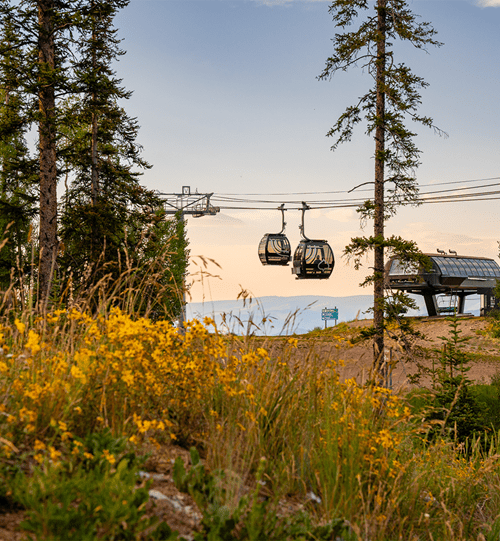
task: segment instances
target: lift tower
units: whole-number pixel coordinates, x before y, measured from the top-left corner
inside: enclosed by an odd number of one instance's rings
[[[191,193],[191,186],[182,186],[182,193],[166,193],[158,192],[158,195],[162,197],[165,204],[165,213],[173,215],[180,213],[181,220],[185,220],[185,215],[190,215],[196,218],[207,216],[214,216],[220,212],[220,208],[212,206],[210,199],[214,193],[198,193],[197,189],[195,193]],[[186,319],[186,285],[184,282],[182,290],[182,307],[179,322],[179,327],[182,333],[184,329],[184,322]]]

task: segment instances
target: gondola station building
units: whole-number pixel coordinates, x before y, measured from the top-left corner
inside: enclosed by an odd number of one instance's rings
[[[385,267],[385,284],[388,289],[404,291],[410,294],[423,296],[427,310],[429,316],[449,315],[454,313],[465,314],[465,301],[468,296],[476,294],[480,295],[481,303],[480,314],[485,315],[495,307],[496,301],[493,290],[500,278],[500,267],[495,260],[481,257],[460,256],[453,252],[447,254],[442,250],[435,254],[425,254],[430,258],[432,265],[431,269],[418,268],[413,265],[403,265],[398,258],[390,258]]]

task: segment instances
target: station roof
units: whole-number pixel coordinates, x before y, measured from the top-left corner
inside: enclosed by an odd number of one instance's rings
[[[432,255],[431,258],[436,264],[441,272],[442,276],[465,277],[492,278],[496,278],[500,279],[500,267],[497,262],[491,259],[464,257],[457,256],[453,257],[445,257]]]
[[[495,260],[487,258],[436,254],[425,254],[431,259],[435,270],[430,272],[436,272],[444,278],[448,277],[470,279],[500,279],[500,266]],[[390,264],[389,271],[389,276],[404,276],[428,274],[425,270],[419,268],[412,264],[406,265],[402,264],[397,258],[393,258]]]

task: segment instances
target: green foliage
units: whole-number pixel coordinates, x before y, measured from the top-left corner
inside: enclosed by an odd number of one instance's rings
[[[448,337],[439,337],[443,342],[443,346],[439,353],[439,365],[427,370],[432,379],[433,399],[433,406],[426,417],[431,421],[437,421],[437,427],[430,431],[430,437],[432,438],[446,433],[460,442],[464,442],[479,431],[485,428],[482,422],[480,404],[476,396],[471,390],[471,381],[467,376],[470,366],[471,357],[460,346],[469,339],[461,336],[460,323],[458,317],[454,316],[448,318],[450,330]]]
[[[1,22],[0,49],[2,53],[0,64],[0,239],[5,235],[9,241],[0,251],[0,290],[6,290],[13,282],[17,282],[18,290],[22,295],[22,286],[29,271],[30,257],[28,243],[32,221],[36,212],[36,192],[34,183],[36,178],[36,167],[29,154],[25,137],[30,125],[26,121],[27,98],[19,91],[20,77],[18,69],[21,59],[19,49],[19,39],[13,26],[13,22],[9,16],[3,16]]]
[[[259,489],[265,466],[265,459],[261,459],[256,478],[256,488],[249,494],[241,497],[235,505],[230,505],[224,485],[226,480],[223,474],[214,475],[206,471],[200,460],[198,453],[193,447],[190,451],[192,466],[187,472],[182,461],[179,457],[174,464],[174,481],[179,489],[190,494],[203,513],[202,531],[195,534],[194,541],[323,541],[328,541],[342,535],[345,540],[351,539],[347,526],[343,520],[336,519],[320,526],[314,526],[306,513],[299,513],[290,517],[279,517],[271,500],[259,496]]]
[[[373,199],[368,200],[358,208],[363,223],[371,217],[374,221],[374,236],[354,238],[343,253],[350,259],[354,259],[355,268],[359,268],[361,257],[372,251],[374,255],[373,272],[361,285],[374,285],[374,346],[373,350],[374,368],[380,370],[384,349],[384,250],[387,246],[384,229],[384,222],[395,213],[399,204],[417,204],[418,189],[414,171],[418,167],[420,153],[413,141],[416,134],[407,128],[405,123],[408,119],[433,128],[432,118],[420,116],[417,111],[421,101],[420,90],[427,85],[423,79],[414,75],[404,63],[398,63],[394,56],[394,42],[398,40],[410,44],[419,49],[424,49],[429,45],[441,45],[434,39],[435,31],[428,23],[417,22],[417,18],[410,10],[406,0],[378,0],[374,3],[366,0],[335,0],[330,4],[329,11],[337,28],[341,30],[333,39],[333,53],[318,79],[327,79],[358,64],[371,76],[374,85],[352,106],[348,106],[327,135],[335,137],[334,150],[342,143],[350,141],[356,125],[366,120],[366,133],[374,138],[375,146],[374,158],[375,162],[374,189]],[[373,8],[374,12],[363,19],[359,13]],[[392,236],[394,242],[401,244],[403,240]],[[355,22],[355,30],[348,30]]]
[[[431,264],[430,259],[424,254],[420,250],[414,241],[407,241],[398,236],[393,236],[386,238],[380,236],[362,237],[358,237],[351,239],[351,243],[345,248],[344,253],[348,260],[352,261],[355,269],[357,270],[361,267],[363,258],[367,255],[368,252],[377,248],[383,248],[386,253],[389,257],[397,257],[401,265],[422,267],[428,269]],[[364,282],[360,285],[363,287],[370,285],[378,278],[375,273],[366,278]]]
[[[335,35],[332,41],[334,49],[332,56],[328,58],[319,79],[328,79],[339,71],[347,71],[350,67],[358,65],[367,71],[376,84],[352,106],[348,106],[327,135],[337,137],[332,149],[336,149],[341,143],[350,141],[355,126],[366,119],[368,135],[374,135],[377,126],[382,126],[387,147],[383,153],[374,157],[383,161],[389,174],[385,181],[389,188],[385,205],[385,215],[392,215],[399,204],[414,203],[418,191],[413,172],[419,164],[418,160],[420,152],[413,143],[414,133],[405,126],[405,119],[410,119],[425,126],[434,127],[432,118],[421,116],[417,113],[421,100],[420,90],[428,86],[425,81],[411,72],[410,68],[403,63],[397,63],[392,45],[397,40],[409,43],[418,49],[426,49],[428,45],[441,46],[434,38],[436,33],[429,23],[419,22],[408,6],[406,0],[390,0],[374,4],[364,0],[335,0],[330,5],[329,10],[335,24],[342,32]],[[375,209],[374,201],[367,201],[360,211],[363,217],[373,216]],[[377,106],[378,90],[384,94],[385,111],[382,118],[378,117]],[[346,31],[359,19],[361,11],[367,11],[373,8],[375,13],[356,25],[356,30]],[[378,88],[377,67],[383,63],[383,86]],[[381,58],[376,46],[383,40],[387,47]],[[384,19],[384,36],[380,31],[377,18],[381,15]]]
[[[149,498],[148,483],[136,488],[138,475],[137,468],[131,467],[127,459],[122,459],[115,468],[102,461],[99,467],[89,469],[83,465],[46,463],[35,468],[30,476],[20,472],[12,482],[13,498],[25,507],[27,517],[20,526],[32,535],[27,536],[29,540],[50,541],[92,541],[102,539],[108,541],[148,539],[155,540],[174,540],[179,537],[165,524],[156,525],[157,518],[150,519],[145,516],[145,505]]]
[[[133,310],[137,313],[174,319],[180,315],[187,262],[186,242],[182,220],[178,217],[167,219],[162,201],[153,191],[145,189],[139,182],[140,170],[152,167],[141,157],[142,147],[136,142],[139,128],[136,118],[130,118],[117,101],[128,99],[132,93],[125,90],[112,67],[114,62],[125,52],[120,49],[113,22],[117,12],[128,4],[128,0],[89,0],[83,2],[79,30],[81,41],[80,54],[72,66],[75,76],[74,92],[79,96],[65,101],[60,129],[64,135],[60,152],[65,169],[73,176],[63,201],[60,233],[64,248],[59,263],[60,271],[65,274],[71,290],[89,290],[99,284],[99,289],[111,288],[119,296],[123,291],[139,287],[143,290]],[[115,290],[125,271],[129,278],[121,291]]]
[[[496,432],[500,431],[500,386],[498,385],[498,381],[492,381],[491,385],[470,385],[470,392],[480,406],[480,410],[479,423],[487,429],[490,429]]]
[[[500,338],[500,281],[498,281],[493,291],[496,301],[496,307],[487,315],[490,319],[490,325],[491,323],[490,332],[491,336],[495,338]]]
[[[428,256],[422,253],[414,241],[407,241],[398,236],[392,236],[388,238],[378,237],[359,237],[351,239],[351,243],[345,248],[344,254],[353,261],[355,269],[359,269],[363,258],[369,250],[373,250],[377,247],[383,247],[389,257],[396,257],[403,267],[414,267],[428,269],[432,264]],[[414,331],[409,321],[402,318],[408,311],[417,307],[416,302],[403,291],[387,291],[385,296],[378,299],[369,311],[374,311],[378,308],[384,313],[383,328],[387,330],[387,325],[396,321],[401,332],[409,336],[415,336]],[[375,272],[365,278],[364,282],[360,285],[364,287],[371,285],[378,279],[383,278]],[[362,331],[363,338],[373,338],[378,332],[374,327]]]
[[[101,296],[116,288],[125,271],[129,278],[119,295],[142,284],[142,296],[135,312],[151,314],[153,304],[155,317],[177,318],[181,312],[183,287],[188,255],[182,221],[178,217],[167,220],[161,199],[139,184],[140,170],[151,167],[141,156],[142,148],[137,142],[139,126],[137,120],[129,116],[120,104],[132,94],[123,88],[112,67],[123,53],[113,23],[117,12],[129,4],[129,0],[71,0],[61,3],[13,2],[0,2],[2,30],[0,51],[0,239],[7,233],[8,242],[0,252],[0,290],[11,286],[13,269],[19,284],[17,297],[23,297],[27,279],[40,277],[42,297],[55,284],[52,301],[65,294],[64,302],[81,292],[98,288]],[[37,213],[36,199],[40,196],[44,206],[39,218],[41,250],[27,242]],[[28,153],[25,134],[38,125],[40,129],[39,155],[32,159]],[[66,193],[57,211],[55,182],[65,175]],[[49,41],[40,29],[38,7],[54,30]],[[51,51],[47,58],[54,58],[54,66],[39,52],[43,41]],[[33,272],[31,261],[40,266],[39,274]],[[56,230],[57,212],[61,216],[61,226]],[[50,106],[41,107],[43,94]],[[143,286],[149,277],[153,277],[150,284]]]
[[[491,336],[494,338],[500,338],[500,319],[494,318],[491,325]]]

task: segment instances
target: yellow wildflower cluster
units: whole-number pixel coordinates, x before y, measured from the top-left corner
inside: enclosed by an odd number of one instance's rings
[[[201,417],[207,397],[215,387],[231,395],[238,394],[240,387],[231,362],[227,361],[225,342],[217,332],[209,332],[206,326],[214,323],[207,319],[203,324],[196,320],[189,322],[183,334],[166,321],[153,322],[142,318],[135,320],[119,310],[113,310],[108,317],[93,318],[74,309],[68,312],[59,310],[35,322],[32,328],[17,319],[11,328],[0,329],[0,349],[7,352],[6,337],[11,337],[10,354],[0,357],[0,394],[8,398],[3,406],[5,411],[0,418],[0,434],[10,433],[16,442],[43,442],[48,436],[62,442],[106,425],[118,434],[123,433],[133,440],[167,430],[170,438],[175,438],[179,425]],[[72,339],[65,351],[61,347],[61,329],[72,330]],[[260,360],[268,354],[263,350],[254,356]],[[173,411],[175,422],[171,419]]]

